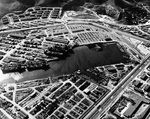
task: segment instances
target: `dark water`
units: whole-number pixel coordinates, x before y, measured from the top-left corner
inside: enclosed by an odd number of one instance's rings
[[[97,66],[107,65],[112,64],[123,62],[126,62],[126,58],[124,58],[125,53],[122,53],[116,44],[112,44],[104,46],[102,51],[96,51],[92,49],[88,49],[90,48],[86,46],[79,47],[75,49],[75,53],[73,54],[65,60],[50,62],[50,67],[52,68],[46,71],[42,70],[38,70],[30,72],[25,72],[21,74],[17,73],[9,74],[10,75],[6,74],[7,75],[7,79],[3,80],[4,84],[6,82],[14,82],[14,79],[16,79],[20,81],[23,81],[37,79],[46,77],[51,76],[57,76],[59,75],[72,73],[80,69],[85,69]]]

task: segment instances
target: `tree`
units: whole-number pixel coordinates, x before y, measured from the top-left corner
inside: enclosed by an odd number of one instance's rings
[[[85,1],[86,0],[69,0],[68,2],[64,3],[64,5],[62,7],[62,11],[64,11],[71,10],[80,6],[84,5]]]

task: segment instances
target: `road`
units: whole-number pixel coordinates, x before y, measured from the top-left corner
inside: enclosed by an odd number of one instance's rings
[[[107,32],[104,34],[109,33],[109,38],[110,36],[111,35],[115,41],[124,43],[128,46],[141,57],[142,57],[143,53],[142,55],[141,52],[130,42],[125,38],[122,36],[125,36],[129,38],[130,38],[130,37],[138,40],[141,41],[150,43],[150,41],[147,40],[143,38],[141,38],[137,36],[135,36],[129,33],[123,32],[119,30],[113,29],[107,26],[107,27],[90,21],[89,22],[85,21],[72,21],[74,22],[69,22],[69,24],[82,24],[82,25],[84,24],[89,25],[87,24],[92,25],[98,27],[105,30]],[[98,41],[101,42],[109,42],[107,41]],[[87,43],[82,44],[85,45],[89,43]],[[108,24],[106,23],[104,22],[104,24]]]
[[[82,115],[79,119],[84,119],[85,116],[92,111],[93,113],[92,109],[93,110],[101,101],[109,92],[108,90],[99,100],[98,98],[98,101],[89,108],[87,112]]]
[[[100,115],[105,111],[109,104],[111,104],[116,98],[114,97],[117,97],[127,86],[133,79],[133,78],[137,76],[139,72],[143,70],[143,69],[149,62],[150,56],[148,56],[140,63],[142,64],[140,64],[131,71],[120,83],[120,84],[117,85],[115,89],[102,100],[97,102],[98,103],[94,104],[95,107],[94,108],[90,108],[90,111],[87,112],[81,117],[80,118],[91,119],[96,119],[97,115]],[[137,39],[140,40],[145,41],[145,39],[140,38],[136,36],[134,36],[128,33],[125,33],[121,31],[116,30],[99,25],[95,23],[87,22],[75,21],[77,22],[70,22],[71,25],[71,23],[73,24],[77,23],[78,24],[82,23],[87,24],[94,25],[99,27],[103,29],[106,29],[106,31],[116,34],[116,36],[120,37],[123,39],[118,39],[118,41],[124,42],[128,45],[133,49],[137,51],[135,52],[138,53],[138,51],[134,48],[132,44],[124,38],[120,36],[124,35],[128,37],[132,37]],[[101,109],[103,111],[98,111]],[[141,55],[140,52],[139,55]]]
[[[146,67],[149,62],[150,58],[150,56],[147,57],[135,68],[119,83],[113,91],[104,98],[102,99],[104,100],[100,100],[90,108],[88,112],[85,113],[82,117],[86,116],[85,119],[94,119],[98,118],[100,114],[101,115],[107,108],[109,104],[110,105],[113,101],[113,100],[117,99],[114,97],[117,97],[128,85],[134,78],[135,77]],[[125,35],[126,36],[135,38],[139,40],[146,41],[150,43],[150,41],[148,41],[144,39],[140,38],[136,36],[131,35],[131,34],[116,30],[99,25],[95,23],[87,22],[69,22],[70,25],[71,23],[75,24],[75,23],[79,24],[79,23],[83,24],[87,24],[97,26],[103,29],[109,33],[109,32],[114,33],[115,33],[119,36]],[[45,93],[41,93],[43,94],[40,94],[39,98],[37,98],[28,104],[29,105],[38,99],[42,97]],[[37,28],[45,28],[54,26],[54,25],[46,25],[48,26],[43,26]],[[133,45],[127,42],[129,41],[126,41],[126,40],[122,38],[121,41],[126,42],[129,46]],[[29,28],[23,29],[21,30],[27,30],[36,29],[37,27],[33,28]],[[71,34],[71,30],[67,27],[68,24],[64,24]],[[13,31],[7,31],[4,33],[9,33]],[[15,31],[20,31],[20,29],[19,29]],[[93,110],[91,114],[90,111],[92,110]],[[56,26],[58,25],[55,25],[55,27]],[[98,114],[98,117],[97,116]],[[87,117],[88,116],[90,117]]]
[[[103,102],[95,107],[96,108],[94,113],[91,114],[93,115],[88,115],[90,116],[85,118],[88,119],[99,119],[101,118],[97,118],[102,114],[103,114],[103,112],[107,109],[108,105],[110,105],[116,98],[113,97],[117,97],[128,85],[144,68],[149,64],[150,59],[150,55],[148,55],[141,63],[141,64],[134,68],[118,85],[103,101]]]

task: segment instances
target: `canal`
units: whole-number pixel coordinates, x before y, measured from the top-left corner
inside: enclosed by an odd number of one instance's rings
[[[98,51],[94,49],[95,45],[88,47],[90,46],[86,46],[78,47],[74,49],[74,53],[69,57],[68,57],[64,60],[62,60],[50,62],[50,69],[46,71],[42,70],[37,70],[29,72],[20,73],[0,74],[1,78],[0,78],[1,83],[15,82],[16,80],[20,82],[21,81],[31,80],[35,79],[44,78],[51,76],[55,76],[72,73],[80,69],[85,69],[97,66],[109,65],[110,64],[123,63],[127,62],[128,56],[126,53],[122,52],[116,43],[108,43],[101,45],[102,47],[103,48],[99,51]]]

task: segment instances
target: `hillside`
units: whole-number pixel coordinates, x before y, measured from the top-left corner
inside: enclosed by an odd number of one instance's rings
[[[120,23],[132,25],[141,24],[145,23],[149,18],[150,20],[150,12],[148,7],[145,7],[145,5],[150,5],[150,1],[146,0],[0,0],[0,17],[1,17],[11,11],[18,10],[24,10],[29,7],[34,6],[62,6],[64,11],[69,10],[75,9],[79,6],[84,6],[93,10],[99,14],[107,15],[114,18],[116,20],[120,22]]]

